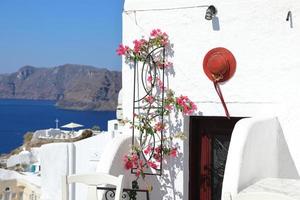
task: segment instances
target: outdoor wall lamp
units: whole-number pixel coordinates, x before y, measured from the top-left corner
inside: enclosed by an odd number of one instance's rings
[[[207,20],[212,20],[212,19],[217,13],[217,8],[216,10],[215,6],[211,5],[207,8],[205,16],[206,21]]]
[[[286,21],[289,21],[290,23],[290,28],[293,28],[293,24],[292,13],[291,11],[288,11],[286,19]]]
[[[288,20],[291,19],[292,15],[291,11],[288,11],[286,21],[290,21]]]

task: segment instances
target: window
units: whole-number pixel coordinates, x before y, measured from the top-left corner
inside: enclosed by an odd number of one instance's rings
[[[23,200],[23,192],[19,192],[19,198],[17,199],[22,200]]]
[[[9,191],[5,191],[4,194],[4,200],[11,200],[11,192]]]
[[[118,130],[118,124],[116,122],[114,125],[114,130]]]

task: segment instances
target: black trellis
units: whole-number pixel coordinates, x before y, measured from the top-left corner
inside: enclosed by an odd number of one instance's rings
[[[133,124],[142,124],[149,127],[154,125],[148,123],[154,119],[159,120],[163,125],[164,121],[164,101],[165,91],[164,92],[165,85],[165,71],[164,67],[165,63],[165,47],[162,46],[154,49],[147,54],[143,63],[135,59],[134,66],[134,78],[133,101]],[[146,148],[146,144],[150,144],[154,147],[148,155],[145,155],[143,151],[138,154],[139,158],[141,158],[146,161],[152,160],[154,155],[154,148],[158,148],[163,146],[163,130],[154,133],[150,132],[146,128],[142,131],[133,127],[132,132],[132,146],[137,146],[136,142],[135,137],[139,138],[139,144],[142,148]],[[162,175],[162,165],[163,153],[161,152],[159,156],[160,158],[159,164],[157,168],[152,170],[148,170],[143,172],[144,175]],[[152,104],[146,101],[150,96],[155,98],[155,102],[156,103]],[[132,168],[130,173],[137,174],[137,168]],[[142,115],[142,118],[137,118],[136,115]],[[139,64],[143,64],[141,68],[139,68]],[[151,80],[146,79],[150,76]]]

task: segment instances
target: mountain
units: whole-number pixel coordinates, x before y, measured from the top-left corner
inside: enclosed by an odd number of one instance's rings
[[[116,110],[118,93],[121,88],[121,72],[117,71],[110,71],[106,69],[101,69],[90,66],[82,65],[67,64],[51,68],[38,68],[31,66],[25,66],[21,68],[16,72],[11,74],[4,74],[0,75],[0,98],[5,99],[23,99],[46,100],[55,100],[58,107],[67,109],[90,110]]]

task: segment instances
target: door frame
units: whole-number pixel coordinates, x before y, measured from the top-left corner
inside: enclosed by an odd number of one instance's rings
[[[191,200],[207,200],[205,199],[200,199],[200,187],[201,187],[199,182],[200,172],[198,169],[197,159],[201,159],[201,152],[198,150],[202,148],[201,147],[200,139],[201,135],[201,131],[206,133],[213,134],[225,134],[231,136],[234,127],[237,121],[238,121],[244,117],[231,117],[229,120],[225,117],[207,116],[191,116],[189,119],[189,142],[188,140],[189,146],[189,175],[188,194],[189,192],[188,199]]]

